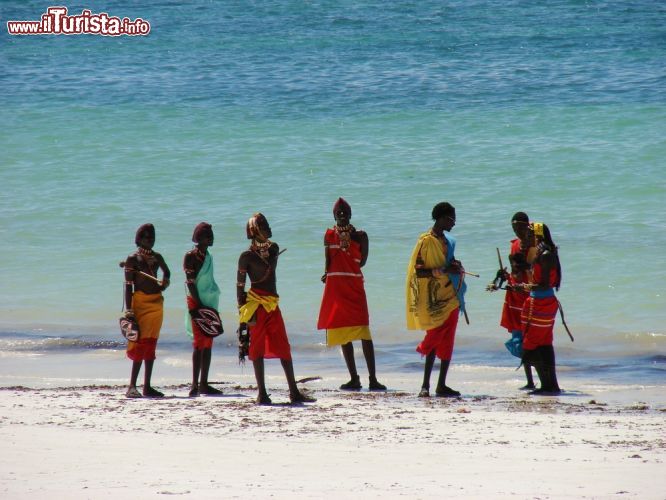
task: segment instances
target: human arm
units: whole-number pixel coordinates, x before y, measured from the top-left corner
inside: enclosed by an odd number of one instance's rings
[[[247,293],[245,292],[245,288],[247,276],[248,256],[248,252],[243,252],[239,258],[237,272],[236,292],[237,296],[237,303],[239,308],[245,304],[247,300]]]
[[[426,268],[420,249],[415,260],[414,268],[417,278],[425,278],[433,276],[433,269]]]
[[[170,270],[161,254],[156,254],[157,259],[159,268],[162,270],[162,278],[160,287],[162,291],[166,290],[170,284]]]
[[[547,290],[553,287],[552,286],[550,281],[551,271],[557,266],[557,259],[554,253],[548,248],[539,249],[539,255],[537,259],[540,265],[540,274],[537,281],[532,284],[530,288],[532,290]]]
[[[324,239],[324,244],[325,264],[325,268],[324,273],[321,278],[321,280],[324,284],[326,282],[327,274],[329,269],[330,263],[329,247],[325,234]]]
[[[366,264],[369,252],[369,240],[366,231],[356,231],[355,234],[360,245],[361,255],[360,267],[362,267]]]
[[[126,261],[124,269],[124,286],[125,316],[128,317],[133,317],[134,313],[133,312],[132,305],[134,288],[135,270],[137,264],[136,260],[133,256],[129,256]]]
[[[183,268],[186,278],[185,282],[188,293],[193,298],[196,303],[195,309],[201,306],[201,302],[196,284],[196,278],[201,268],[201,263],[192,252],[187,252],[184,257],[183,264]]]

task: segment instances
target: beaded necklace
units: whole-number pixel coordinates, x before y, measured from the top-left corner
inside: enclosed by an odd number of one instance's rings
[[[271,265],[268,261],[269,255],[269,249],[272,243],[269,239],[264,242],[258,242],[253,239],[250,246],[250,250],[259,256],[266,266],[266,270],[264,274],[260,279],[255,281],[251,281],[252,285],[256,284],[261,283],[267,280],[271,273],[272,269]]]
[[[265,260],[269,258],[269,247],[273,244],[269,239],[264,242],[258,242],[253,239],[249,249]]]
[[[206,256],[206,252],[197,247],[196,246],[193,250],[193,253],[198,260],[203,261],[205,260]]]
[[[349,224],[345,226],[334,226],[334,229],[339,238],[341,250],[347,252],[350,246],[351,239],[351,235],[355,230],[354,225]]]
[[[138,256],[143,257],[138,259],[139,267],[143,267],[141,262],[145,262],[146,267],[148,272],[151,276],[156,276],[156,272],[157,270],[155,265],[156,263],[155,252],[151,249],[146,249],[142,247],[139,247],[136,252]],[[155,269],[152,268],[155,266]]]

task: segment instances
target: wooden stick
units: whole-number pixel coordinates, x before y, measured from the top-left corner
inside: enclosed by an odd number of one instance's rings
[[[126,267],[126,262],[122,261],[119,263],[119,267],[124,268],[127,270],[135,272],[140,274],[154,281],[161,286],[162,286],[162,281],[160,280],[156,277],[144,272],[137,269]]]

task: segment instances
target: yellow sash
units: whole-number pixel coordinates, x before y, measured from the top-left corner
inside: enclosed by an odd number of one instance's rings
[[[429,276],[421,278],[417,277],[415,265],[420,254],[425,269],[444,268],[446,261],[446,246],[430,232],[422,234],[416,244],[412,253],[407,271],[406,288],[406,310],[407,330],[428,330],[441,326],[455,309],[459,307],[459,302],[449,277],[445,274],[440,277]]]
[[[240,323],[246,323],[250,321],[259,306],[263,306],[266,311],[270,313],[278,307],[279,297],[270,295],[259,295],[250,289],[247,295],[247,300],[245,304],[239,308],[240,320],[239,318]]]

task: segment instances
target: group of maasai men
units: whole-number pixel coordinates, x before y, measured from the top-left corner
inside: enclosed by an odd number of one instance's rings
[[[527,378],[525,389],[533,389],[533,394],[556,394],[560,392],[556,377],[553,344],[553,328],[558,305],[554,292],[560,286],[561,272],[557,250],[546,225],[530,222],[526,214],[518,211],[511,220],[517,238],[511,242],[510,271],[502,268],[488,290],[506,289],[501,325],[513,335],[506,345],[510,352],[522,360]],[[449,202],[440,202],[432,210],[433,226],[419,237],[410,258],[406,282],[406,317],[408,330],[425,330],[425,336],[415,349],[425,357],[424,375],[419,397],[430,397],[430,378],[436,357],[441,363],[435,395],[441,397],[459,397],[461,393],[445,385],[459,316],[466,315],[464,297],[466,289],[464,267],[455,257],[455,240],[451,234],[456,222],[455,208]],[[353,341],[360,340],[369,374],[368,387],[369,391],[386,391],[376,376],[375,357],[362,271],[368,257],[369,242],[367,234],[351,225],[352,209],[344,199],[339,198],[332,209],[336,224],[324,234],[325,270],[322,279],[324,289],[317,327],[326,331],[327,346],[340,345],[351,379],[340,386],[340,390],[357,391],[363,388],[355,363]],[[276,283],[276,269],[280,252],[279,246],[271,240],[272,232],[265,215],[256,212],[246,223],[246,233],[251,245],[239,257],[236,286],[242,351],[252,361],[258,390],[256,404],[271,405],[264,378],[264,358],[279,358],[285,373],[292,405],[316,400],[298,390],[295,378],[290,346],[280,309]],[[137,340],[128,340],[127,356],[133,362],[127,398],[162,397],[162,393],[151,386],[152,369],[163,316],[163,291],[169,286],[170,271],[162,256],[154,251],[155,229],[151,223],[138,227],[135,239],[137,249],[125,262],[125,319],[136,323],[139,333]],[[194,228],[192,239],[195,247],[184,255],[183,265],[187,287],[185,327],[192,339],[192,383],[189,396],[222,394],[208,380],[214,338],[198,319],[204,310],[218,312],[220,290],[214,279],[212,256],[208,250],[214,243],[213,227],[203,221]],[[136,388],[141,365],[145,364],[143,392]],[[536,369],[541,385],[537,390],[532,379],[532,366]],[[245,291],[248,276],[251,288]]]

